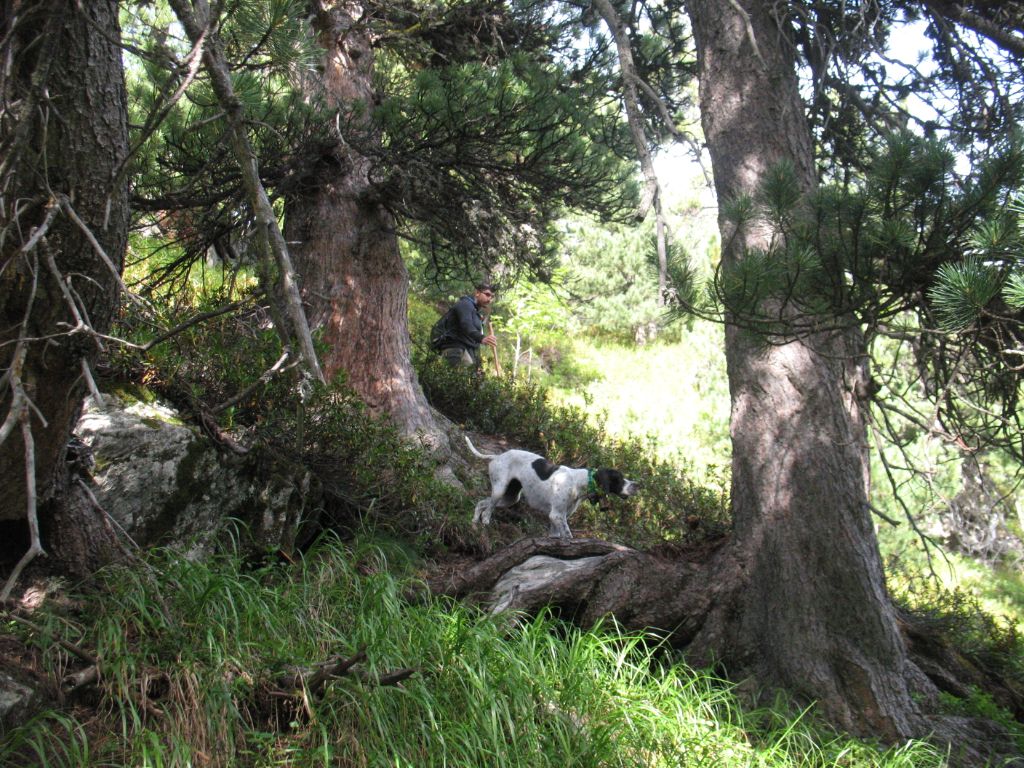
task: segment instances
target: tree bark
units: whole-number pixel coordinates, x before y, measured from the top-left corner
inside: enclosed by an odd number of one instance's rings
[[[343,371],[348,383],[376,414],[390,417],[403,434],[423,436],[446,445],[447,441],[435,421],[410,361],[410,338],[407,321],[408,275],[400,254],[392,215],[375,200],[371,160],[341,137],[297,191],[286,199],[286,235],[303,282],[303,297],[311,325],[322,330],[328,349],[322,363],[329,378]],[[368,115],[376,99],[372,81],[374,56],[368,31],[357,23],[361,11],[355,2],[323,3],[314,23],[326,53],[321,82],[311,84],[341,116],[376,141]]]
[[[761,678],[820,704],[833,723],[849,731],[895,739],[921,733],[912,693],[924,677],[909,661],[884,584],[883,570],[867,502],[867,448],[864,419],[857,394],[866,379],[864,344],[852,318],[836,318],[847,330],[770,344],[732,324],[727,325],[726,349],[732,408],[730,429],[733,448],[731,493],[737,553],[748,579],[733,629]],[[702,118],[720,203],[755,193],[769,168],[781,161],[790,161],[805,194],[816,186],[811,137],[799,95],[792,49],[769,4],[760,0],[691,0],[688,5],[697,44]],[[742,261],[747,250],[767,247],[769,233],[753,228],[741,230],[720,214],[723,269]],[[698,636],[695,651],[707,645]]]
[[[77,3],[67,0],[24,6],[12,36],[6,27],[16,16],[6,7],[1,19],[12,65],[3,83],[5,105],[11,105],[0,123],[5,149],[0,177],[4,235],[0,257],[0,422],[9,414],[16,383],[12,363],[19,348],[26,352],[20,380],[32,405],[28,408],[35,455],[35,478],[41,510],[54,492],[55,481],[86,387],[82,363],[93,363],[102,343],[96,334],[107,332],[116,307],[129,223],[127,183],[113,185],[115,174],[128,149],[126,97],[119,41],[118,3],[112,0]],[[25,443],[14,431],[0,446],[0,472],[5,490],[0,496],[0,520],[19,520],[26,516]],[[110,544],[81,533],[75,545],[83,563],[97,565],[110,553]],[[92,527],[71,513],[63,522],[84,532]]]

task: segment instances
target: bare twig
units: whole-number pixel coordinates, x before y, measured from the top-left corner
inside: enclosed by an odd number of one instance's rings
[[[77,645],[62,638],[57,638],[52,641],[73,655],[91,665],[96,665],[100,662],[93,654]],[[45,634],[44,629],[35,623],[11,610],[7,610],[6,617],[18,623],[39,634]]]
[[[107,520],[112,526],[117,528],[121,533],[135,549],[136,553],[143,551],[139,545],[124,528],[99,502],[95,494],[82,477],[76,475],[75,480],[80,487],[87,496],[90,502],[97,511],[104,515]],[[128,556],[133,559],[137,559],[136,555],[121,545],[122,551]]]
[[[294,360],[289,366],[283,366],[291,354],[287,349],[270,369],[266,370],[257,380],[237,394],[226,401],[210,409],[211,414],[218,414],[248,397],[252,392],[265,383],[276,374],[281,371],[290,369],[299,362]]]
[[[929,571],[934,579],[938,578],[933,563],[931,551],[932,547],[942,552],[934,540],[922,531],[900,492],[900,485],[897,481],[892,467],[885,454],[882,441],[876,427],[872,425],[871,429],[875,437],[875,443],[878,448],[877,452],[884,469],[888,481],[893,492],[893,497],[903,510],[905,517],[922,544],[924,550]],[[892,433],[892,426],[888,418],[888,414],[881,410],[882,415],[888,430]]]
[[[746,10],[739,4],[738,0],[729,0],[730,3],[741,17],[745,26],[746,33],[755,55],[763,67],[767,70],[767,65],[759,49],[750,17]]]
[[[494,365],[495,365],[495,371],[498,376],[502,376],[503,374],[502,368],[500,363],[498,350],[496,344],[492,349]],[[488,318],[487,322],[488,334],[492,336],[494,335],[492,324],[490,319]]]
[[[195,41],[189,53],[181,64],[179,68],[186,68],[185,76],[175,91],[160,108],[151,112],[142,128],[134,145],[125,155],[115,173],[112,186],[116,186],[121,180],[128,169],[128,165],[132,157],[138,152],[153,133],[163,122],[197,76],[202,60],[202,52],[205,41],[205,33],[199,40]],[[170,78],[160,98],[162,98],[174,80]]]
[[[86,380],[92,399],[97,407],[101,407],[103,403],[102,397],[91,371],[88,361],[84,357],[80,360],[83,378]]]
[[[877,516],[894,527],[900,527],[900,522],[888,516],[872,504],[868,503],[867,506],[870,511]]]
[[[20,249],[23,254],[27,253],[34,248],[41,238],[45,236],[59,209],[56,199],[51,198],[46,207],[47,210],[43,220],[37,227],[32,230],[29,240]]]
[[[127,297],[141,304],[141,299],[131,292],[123,281],[120,272],[90,229],[81,219],[74,210],[67,195],[59,194],[57,198],[62,209],[65,213],[80,230],[92,247],[94,251],[101,259],[107,267],[114,278],[117,284]]]
[[[91,331],[91,327],[82,317],[77,303],[72,296],[63,276],[57,266],[51,249],[47,247],[44,239],[44,260],[55,280],[75,321],[75,325],[66,333],[70,335],[84,331]],[[94,335],[94,340],[102,351],[102,343]]]
[[[51,64],[55,59],[54,53],[60,37],[58,32],[63,19],[63,12],[52,7],[40,37],[42,41],[37,58],[39,63],[32,75],[30,87],[20,106],[19,113],[16,118],[12,138],[0,164],[0,194],[6,191],[8,181],[16,174],[23,147],[33,135],[34,123],[33,117],[40,108],[40,102],[46,98],[45,89]]]
[[[30,548],[20,560],[12,571],[0,595],[0,604],[8,599],[21,572],[34,558],[45,553],[41,545],[37,513],[35,453],[28,406],[26,402],[21,408],[20,418],[24,443],[27,518],[30,532]]]
[[[140,347],[141,350],[147,352],[159,344],[193,326],[208,320],[233,311],[245,305],[250,299],[243,299],[226,305],[219,308],[198,314],[186,320],[161,334]]]
[[[10,367],[4,376],[12,389],[12,397],[7,416],[0,428],[0,446],[4,443],[13,431],[26,404],[27,397],[22,386],[21,374],[27,352],[27,345],[19,341],[14,353]]]

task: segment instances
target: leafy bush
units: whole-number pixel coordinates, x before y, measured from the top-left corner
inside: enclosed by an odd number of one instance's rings
[[[278,407],[265,413],[252,432],[258,445],[278,457],[287,456],[311,470],[326,493],[328,523],[347,532],[367,524],[380,531],[404,537],[426,549],[446,544],[446,536],[459,534],[459,528],[468,526],[472,506],[464,492],[435,478],[436,462],[417,446],[404,439],[384,420],[371,418],[361,400],[339,381],[328,387],[315,387],[307,400],[289,409]],[[277,402],[272,386],[269,399]]]
[[[322,494],[321,525],[347,533],[366,524],[384,533],[400,536],[427,550],[461,540],[471,517],[471,501],[463,493],[435,478],[436,462],[414,445],[400,437],[386,421],[372,418],[359,398],[346,386],[343,374],[324,387],[305,381],[292,369],[260,382],[260,377],[280,356],[280,341],[259,316],[227,314],[189,328],[154,349],[145,359],[122,351],[115,359],[106,386],[144,385],[194,417],[208,420],[213,416],[261,459],[262,471],[277,472],[283,463],[308,470]],[[207,299],[200,298],[182,311],[182,317],[209,308]],[[216,415],[209,410],[231,398],[239,401]],[[182,318],[176,317],[167,319],[170,325]]]

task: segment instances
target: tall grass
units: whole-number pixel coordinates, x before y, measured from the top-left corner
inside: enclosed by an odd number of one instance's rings
[[[65,671],[69,660],[52,638],[59,636],[93,650],[102,662],[100,695],[93,710],[72,707],[43,714],[0,740],[0,764],[7,766],[531,766],[939,766],[942,757],[928,745],[916,743],[887,751],[838,736],[783,706],[744,711],[730,685],[681,664],[668,649],[610,626],[583,633],[549,618],[490,617],[446,600],[405,600],[409,584],[388,573],[389,565],[375,548],[351,549],[327,540],[293,566],[275,565],[248,571],[236,557],[226,555],[201,565],[168,552],[156,554],[148,565],[107,571],[104,597],[89,599],[89,609],[72,622],[55,614],[36,618],[44,631],[27,635],[54,676]],[[335,655],[348,656],[365,647],[362,675],[335,679],[320,694],[286,689],[279,679],[292,665],[309,665]],[[374,684],[376,674],[407,666],[416,672],[399,687]]]

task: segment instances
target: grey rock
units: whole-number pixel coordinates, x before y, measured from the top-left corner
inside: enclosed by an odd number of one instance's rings
[[[14,727],[22,723],[32,711],[38,698],[37,691],[17,681],[5,673],[0,672],[0,724],[3,728]]]
[[[234,519],[243,523],[243,543],[258,549],[291,549],[302,525],[312,479],[306,470],[281,464],[268,469],[251,456],[239,456],[218,451],[211,441],[183,423],[173,410],[164,404],[129,401],[108,395],[100,408],[90,402],[74,431],[92,453],[92,491],[98,503],[116,525],[139,546],[175,545],[191,556],[203,556],[217,545],[228,521]]]

